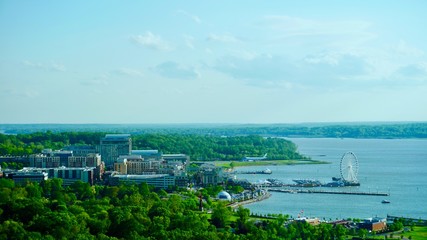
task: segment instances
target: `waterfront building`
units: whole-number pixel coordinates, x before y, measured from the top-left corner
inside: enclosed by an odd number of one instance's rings
[[[387,220],[384,218],[374,217],[376,218],[371,218],[365,219],[361,222],[358,225],[359,228],[368,230],[369,231],[376,231],[376,232],[385,230],[386,228],[387,230]]]
[[[219,200],[226,201],[230,201],[232,200],[231,196],[228,192],[224,191],[223,191],[219,192],[219,193],[217,197]]]
[[[216,185],[224,183],[224,178],[223,171],[221,167],[216,167],[214,164],[206,163],[199,167],[199,169],[196,175],[196,184],[203,186]]]
[[[103,162],[104,161],[107,168],[112,168],[115,162],[119,156],[124,155],[128,155],[131,153],[132,145],[132,140],[130,134],[106,134],[106,136],[100,140],[100,151]]]

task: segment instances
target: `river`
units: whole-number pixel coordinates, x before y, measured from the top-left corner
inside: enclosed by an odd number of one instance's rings
[[[423,139],[347,139],[325,138],[294,138],[288,139],[297,144],[299,152],[316,160],[327,161],[331,164],[268,166],[274,172],[270,175],[238,175],[237,178],[245,178],[252,182],[256,182],[268,178],[278,179],[291,184],[293,179],[317,179],[324,183],[331,182],[331,178],[340,176],[340,161],[343,154],[349,151],[354,152],[358,159],[358,178],[361,185],[357,187],[346,187],[334,190],[370,192],[385,192],[391,195],[386,197],[378,196],[343,195],[315,194],[300,193],[294,194],[273,192],[270,198],[261,202],[250,204],[246,206],[251,212],[261,214],[276,213],[287,214],[295,218],[300,214],[309,217],[316,217],[328,220],[332,219],[382,217],[388,215],[427,219],[427,140]],[[250,171],[266,169],[264,167],[243,167],[238,170]],[[384,199],[390,200],[389,204],[380,203]]]

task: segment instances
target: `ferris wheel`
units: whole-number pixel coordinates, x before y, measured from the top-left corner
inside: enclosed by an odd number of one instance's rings
[[[340,166],[340,171],[342,179],[346,182],[351,183],[358,183],[357,177],[358,171],[358,161],[356,155],[352,152],[346,152],[341,159]]]

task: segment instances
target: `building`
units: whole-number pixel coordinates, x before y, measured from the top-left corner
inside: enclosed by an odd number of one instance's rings
[[[362,229],[365,229],[369,231],[375,231],[377,232],[382,231],[387,229],[386,219],[377,217],[373,218],[370,218],[366,219],[362,222],[358,224],[358,227]]]
[[[143,158],[139,155],[127,155],[123,156],[120,156],[116,161],[114,165],[114,170],[120,173],[120,174],[141,175],[154,174],[158,173],[161,166],[161,161],[155,160],[147,160]]]
[[[217,197],[219,200],[226,201],[231,201],[232,199],[231,195],[227,192],[226,191],[223,191],[219,192]]]
[[[141,183],[147,183],[147,184],[155,187],[156,188],[166,189],[170,186],[175,186],[175,177],[167,174],[163,174],[143,175],[122,175],[116,174],[118,175],[112,175],[109,179],[110,186],[111,185],[117,185],[121,183],[122,182],[127,182],[140,184]]]
[[[72,156],[68,157],[67,164],[66,166],[69,167],[96,167],[100,165],[101,165],[101,157],[99,154],[93,153],[89,153],[89,154],[82,156],[83,155]]]
[[[68,157],[73,156],[73,152],[72,151],[62,150],[54,150],[54,151],[51,149],[44,149],[43,151],[42,149],[42,154],[48,157],[59,157],[59,166],[66,166],[68,162]]]
[[[167,163],[180,163],[180,164],[185,166],[189,163],[190,159],[190,158],[188,155],[184,154],[163,154],[162,156],[163,160]]]
[[[221,167],[216,167],[214,164],[206,163],[199,167],[199,169],[196,175],[196,184],[203,186],[216,185],[224,183],[224,178],[223,171]]]
[[[294,220],[296,221],[305,222],[313,226],[316,226],[320,224],[320,220],[317,218],[311,218],[303,217],[299,217]]]
[[[162,160],[162,153],[157,150],[132,150],[131,153],[131,155],[139,155],[143,158],[147,160]]]
[[[71,146],[67,146],[62,150],[71,151],[74,157],[75,156],[86,156],[89,154],[94,154],[98,153],[96,148],[95,146],[87,145],[69,145]]]
[[[132,140],[130,134],[108,134],[103,138],[101,138],[100,143],[100,153],[103,161],[104,161],[107,168],[113,168],[116,160],[119,156],[124,155],[130,155],[132,147]]]
[[[114,171],[118,172],[117,173],[126,175],[127,173],[127,158],[123,157],[119,157],[114,164]]]
[[[22,174],[28,173],[35,174],[47,174],[47,178],[61,178],[63,181],[63,185],[66,186],[70,185],[76,181],[80,181],[88,183],[92,185],[94,184],[96,172],[96,167],[76,167],[68,168],[70,167],[47,168],[33,168],[25,168],[15,173]]]
[[[60,163],[60,157],[58,156],[50,156],[43,154],[33,154],[29,156],[30,167],[41,168],[56,168],[61,166]]]
[[[43,181],[48,179],[48,174],[45,172],[22,171],[21,171],[17,171],[17,172],[10,173],[6,176],[11,179],[14,180],[15,184],[19,185],[23,185],[27,182],[35,182],[39,183]]]
[[[54,168],[66,167],[77,168],[81,168],[92,167],[96,168],[94,174],[95,180],[100,180],[102,175],[104,171],[104,166],[102,163],[100,154],[91,153],[84,156],[74,156],[72,151],[62,151],[64,150],[57,151],[53,151],[50,149],[44,149],[41,154],[34,154],[29,156],[30,167],[33,168],[47,168],[45,169]]]

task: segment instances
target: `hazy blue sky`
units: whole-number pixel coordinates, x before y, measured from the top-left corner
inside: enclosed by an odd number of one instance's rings
[[[273,123],[367,121],[427,121],[427,1],[209,1],[12,1],[0,0],[0,123]]]

